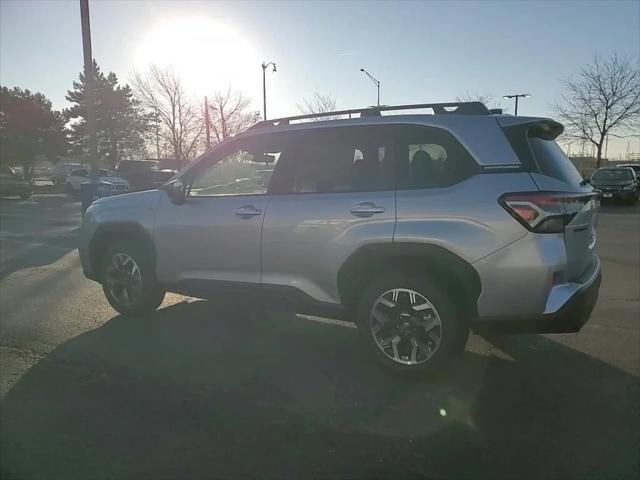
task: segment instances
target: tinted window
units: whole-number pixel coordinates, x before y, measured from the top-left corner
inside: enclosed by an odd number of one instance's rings
[[[320,128],[294,134],[290,134],[287,151],[274,186],[273,191],[281,193],[333,193],[393,189],[393,164],[391,160],[392,149],[387,129],[380,127],[343,127],[341,128]]]
[[[575,167],[555,141],[539,138],[530,134],[529,137],[529,142],[540,173],[564,182],[571,185],[579,185],[583,180],[581,175]]]
[[[88,176],[88,171],[84,169],[77,169],[79,170],[74,170],[70,172],[70,175],[73,176],[80,176],[84,177]]]
[[[111,171],[104,169],[99,169],[98,172],[99,176],[103,177],[107,177],[114,176],[114,175]]]
[[[459,182],[477,173],[478,166],[471,156],[453,136],[444,130],[430,127],[407,126],[398,128],[396,135],[396,153],[398,160],[398,186],[402,189],[415,189],[445,187]]]
[[[281,149],[275,149],[269,146],[254,141],[243,145],[237,145],[222,153],[222,157],[205,163],[198,168],[190,187],[190,196],[196,196],[248,195],[265,194],[273,171],[281,155]]]

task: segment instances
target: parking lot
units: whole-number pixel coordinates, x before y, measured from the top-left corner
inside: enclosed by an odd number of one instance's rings
[[[389,375],[370,360],[358,346],[353,328],[276,312],[264,312],[249,305],[215,304],[170,294],[159,312],[144,318],[123,318],[110,309],[98,285],[83,278],[75,245],[80,216],[80,205],[63,195],[37,195],[28,200],[0,199],[0,478],[38,478],[322,478],[339,476],[353,478],[639,478],[640,466],[640,206],[605,206],[599,218],[598,248],[603,264],[603,282],[595,312],[581,332],[573,335],[472,336],[462,359],[452,370],[427,380],[409,381]]]

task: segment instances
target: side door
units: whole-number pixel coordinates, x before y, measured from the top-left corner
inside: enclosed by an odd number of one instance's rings
[[[185,173],[182,178],[188,189],[184,204],[176,205],[164,194],[159,201],[158,211],[154,228],[154,237],[157,250],[157,276],[162,282],[179,284],[182,290],[192,290],[196,287],[199,291],[229,287],[256,286],[260,281],[260,232],[268,200],[266,193],[268,180],[263,171],[272,171],[277,163],[280,151],[266,152],[255,141],[239,139],[214,152]]]
[[[341,303],[337,289],[337,273],[348,257],[361,247],[371,244],[388,244],[392,241],[396,217],[391,142],[385,126],[312,128],[291,133],[286,153],[275,173],[270,190],[272,195],[264,222],[262,234],[262,282],[264,291],[279,291],[288,297],[295,296],[297,300],[335,304]]]

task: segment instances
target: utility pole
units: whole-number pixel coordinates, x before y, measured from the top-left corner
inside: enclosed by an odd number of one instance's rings
[[[87,109],[87,115],[86,120],[89,145],[89,152],[92,177],[96,177],[98,166],[97,149],[95,107],[95,91],[91,39],[89,9],[88,0],[80,0],[81,21],[84,63],[84,74],[86,82],[86,87],[85,98]]]
[[[205,95],[204,100],[205,123],[206,141],[206,148],[209,149],[210,147],[210,121],[209,112],[208,99]]]
[[[156,160],[160,160],[160,134],[159,136],[160,125],[159,112],[157,109],[155,112],[155,126],[156,148]]]

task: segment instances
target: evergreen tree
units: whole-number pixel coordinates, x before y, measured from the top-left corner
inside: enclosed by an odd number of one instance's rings
[[[120,86],[116,75],[112,72],[104,76],[94,59],[93,68],[94,74],[97,148],[99,160],[106,166],[113,167],[123,158],[130,158],[142,155],[144,148],[144,137],[148,120],[134,97],[128,85]],[[79,158],[87,158],[89,152],[86,120],[87,104],[86,100],[87,82],[85,75],[81,72],[78,80],[73,83],[73,89],[67,92],[66,99],[73,104],[65,113],[69,122],[69,139],[75,153]]]

